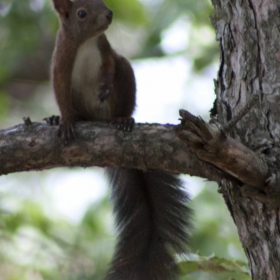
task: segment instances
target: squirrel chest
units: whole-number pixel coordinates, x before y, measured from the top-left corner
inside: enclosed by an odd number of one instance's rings
[[[98,98],[100,82],[99,75],[100,68],[102,64],[102,56],[100,51],[98,47],[98,43],[96,38],[91,38],[86,41],[78,48],[72,72],[71,79],[71,92],[73,103],[75,110],[79,117],[83,119],[96,120],[106,120],[108,117],[108,106],[106,100],[101,108],[98,102]]]

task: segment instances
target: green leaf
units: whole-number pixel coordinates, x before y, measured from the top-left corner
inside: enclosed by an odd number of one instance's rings
[[[234,260],[230,260],[223,258],[216,257],[214,254],[210,256],[206,257],[199,254],[190,254],[187,256],[187,260],[180,262],[180,268],[183,275],[185,275],[196,272],[201,271],[215,273],[240,273],[249,277],[250,277],[250,272],[248,266],[245,262]]]
[[[105,1],[109,8],[113,10],[114,14],[114,18],[123,22],[124,22],[135,25],[141,25],[146,23],[147,21],[147,12],[146,12],[144,7],[140,1],[134,0],[124,0],[120,1],[106,0]]]

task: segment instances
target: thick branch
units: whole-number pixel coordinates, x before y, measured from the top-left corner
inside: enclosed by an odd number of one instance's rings
[[[75,129],[77,136],[77,140],[68,147],[63,146],[60,140],[56,135],[57,128],[40,123],[24,124],[3,130],[0,130],[0,175],[20,171],[39,170],[52,168],[62,166],[121,166],[126,168],[147,169],[154,169],[176,173],[187,173],[191,175],[199,176],[214,181],[219,181],[224,178],[224,174],[213,166],[203,162],[190,152],[184,143],[177,138],[174,132],[174,126],[169,125],[147,124],[137,124],[132,132],[125,132],[117,130],[103,123],[94,124],[89,122],[85,122],[76,124]]]
[[[268,177],[268,167],[265,160],[256,155],[254,152],[236,140],[226,135],[217,125],[205,123],[202,119],[194,116],[187,111],[181,110],[180,113],[183,119],[182,124],[177,130],[178,136],[186,142],[194,153],[202,160],[213,164],[242,182],[251,186],[260,188],[264,186]]]

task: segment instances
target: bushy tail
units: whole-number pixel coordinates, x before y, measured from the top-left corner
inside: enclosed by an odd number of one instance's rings
[[[150,171],[144,172],[132,169],[108,168],[107,170],[112,188],[112,198],[114,205],[114,212],[116,216],[116,223],[119,231],[119,235],[114,256],[107,275],[106,280],[176,280],[179,276],[179,272],[174,260],[174,254],[184,253],[187,247],[190,225],[191,213],[190,209],[186,206],[188,199],[187,193],[183,188],[182,183],[178,176],[156,171]]]

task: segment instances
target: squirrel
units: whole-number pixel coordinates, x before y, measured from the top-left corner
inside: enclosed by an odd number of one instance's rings
[[[60,28],[58,32],[52,62],[52,83],[56,99],[61,115],[61,120],[55,122],[59,125],[58,134],[66,145],[76,138],[73,125],[77,121],[114,121],[119,129],[131,131],[134,123],[132,116],[136,102],[136,84],[133,70],[128,60],[114,51],[104,33],[111,23],[113,18],[113,12],[106,6],[102,0],[52,0],[60,19]],[[113,210],[116,217],[116,223],[119,233],[114,255],[106,276],[105,280],[175,280],[179,278],[179,269],[176,263],[175,254],[185,254],[189,238],[191,211],[187,205],[189,198],[178,175],[151,170],[145,171],[112,167],[106,169],[112,191]]]

